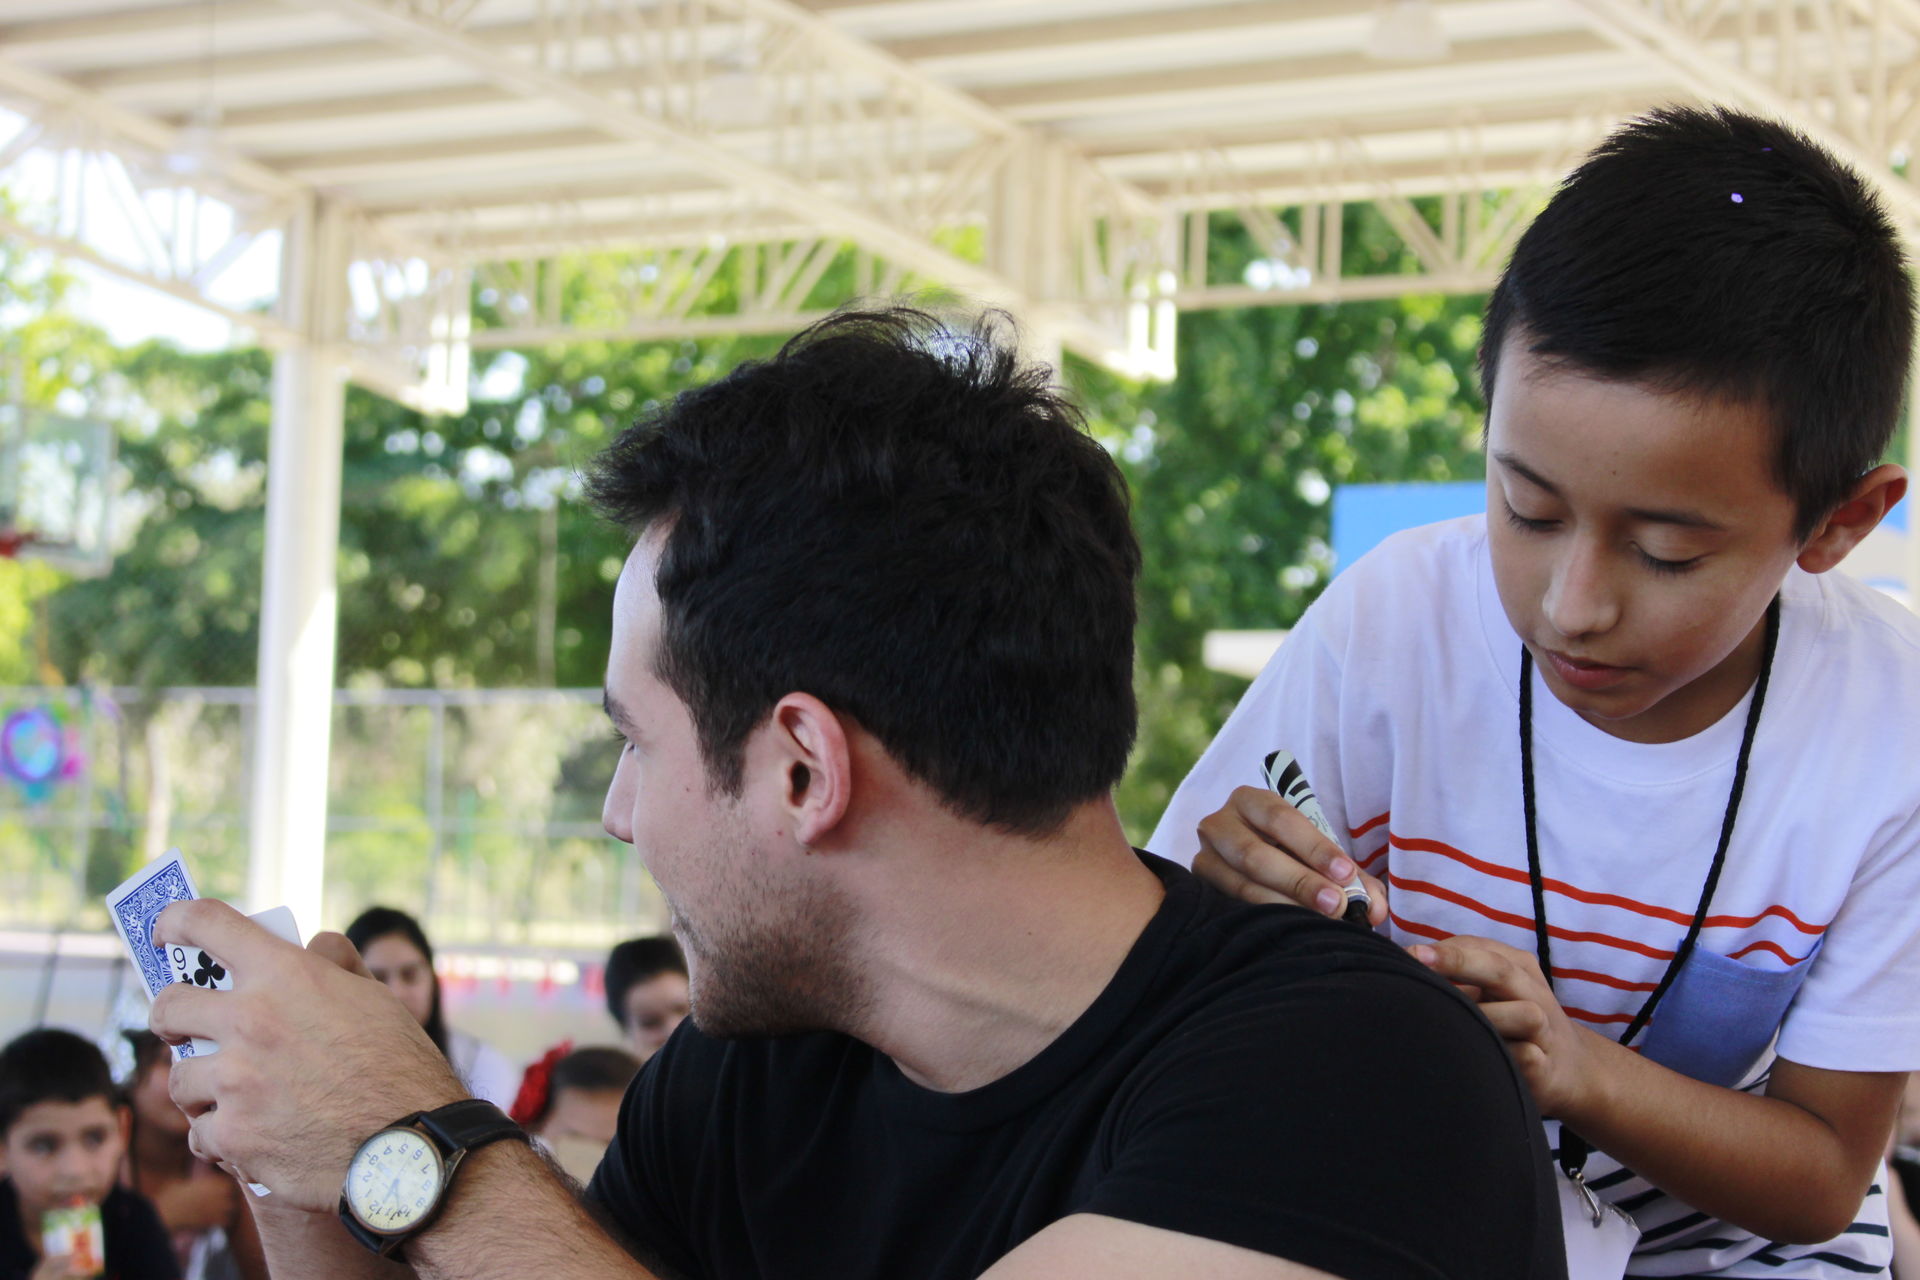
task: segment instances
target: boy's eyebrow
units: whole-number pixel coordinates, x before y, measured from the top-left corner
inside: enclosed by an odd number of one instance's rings
[[[1699,512],[1687,509],[1629,508],[1627,515],[1639,522],[1669,524],[1712,532],[1725,532],[1724,526]],[[1509,452],[1499,451],[1494,454],[1496,461],[1544,491],[1557,497],[1562,496],[1560,489]]]
[[[630,737],[634,735],[634,725],[627,713],[612,696],[609,690],[603,688],[603,710],[615,726]]]

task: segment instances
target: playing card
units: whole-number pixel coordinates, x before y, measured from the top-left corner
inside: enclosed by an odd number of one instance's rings
[[[151,940],[154,924],[162,910],[172,902],[197,899],[199,894],[177,848],[146,865],[106,896],[106,904],[115,926],[132,957],[136,969],[151,999],[174,980],[164,951]]]
[[[159,914],[170,902],[196,899],[200,897],[178,849],[172,849],[140,870],[106,896],[109,912],[151,999],[173,982],[186,982],[208,989],[229,990],[233,982],[223,963],[203,950],[182,945],[162,947],[152,942],[152,930]],[[283,906],[265,910],[250,917],[276,936],[299,946],[300,937],[290,909]],[[214,1041],[196,1038],[174,1048],[176,1059],[210,1054],[219,1048]]]
[[[108,911],[133,961],[135,968],[151,1000],[179,977],[170,952],[184,948],[162,948],[153,941],[153,928],[160,913],[173,902],[198,899],[199,894],[178,849],[172,849],[142,868],[106,896]],[[176,1060],[216,1051],[216,1043],[195,1039],[173,1048]]]
[[[178,849],[173,849],[141,869],[106,896],[109,912],[151,999],[173,982],[187,982],[207,989],[231,990],[233,980],[222,963],[203,949],[177,944],[163,947],[154,943],[152,935],[157,916],[171,903],[200,897]],[[300,936],[290,909],[281,905],[248,917],[279,938],[300,945]],[[193,1037],[188,1043],[172,1047],[176,1060],[217,1053],[217,1042]],[[264,1197],[271,1193],[264,1185],[248,1183],[256,1195]]]

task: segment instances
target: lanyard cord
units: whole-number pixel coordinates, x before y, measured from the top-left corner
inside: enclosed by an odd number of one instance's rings
[[[1750,755],[1768,686],[1779,634],[1780,606],[1777,595],[1767,610],[1763,658],[1746,719],[1717,846],[1687,932],[1658,983],[1618,1041],[1627,1046],[1644,1027],[1694,949],[1724,864],[1745,784]],[[1553,983],[1545,889],[1537,839],[1536,798],[1532,760],[1532,661],[1530,652],[1522,645],[1519,718],[1523,809],[1537,958],[1551,990]],[[1563,1123],[1558,1160],[1565,1175],[1579,1183],[1591,1146]]]

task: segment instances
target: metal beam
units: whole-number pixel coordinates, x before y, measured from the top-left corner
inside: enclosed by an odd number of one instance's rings
[[[1910,220],[1920,216],[1920,189],[1892,165],[1895,149],[1912,153],[1920,117],[1920,97],[1911,77],[1892,74],[1920,50],[1920,2],[1908,0],[1576,0],[1596,29],[1623,46],[1660,64],[1703,99],[1729,101],[1795,125],[1873,180]]]
[[[384,39],[409,49],[448,58],[503,90],[566,110],[582,123],[613,138],[664,152],[683,165],[802,219],[828,237],[848,239],[917,275],[962,289],[984,302],[1033,313],[1094,298],[1070,327],[1082,342],[1101,328],[1092,317],[1129,305],[1142,282],[1156,279],[1161,210],[1140,194],[1104,175],[1071,149],[1034,136],[979,102],[927,79],[883,51],[845,35],[788,0],[734,0],[725,7],[695,0],[670,14],[626,4],[590,5],[597,23],[624,24],[624,41],[576,32],[566,19],[587,16],[581,0],[555,4],[553,29],[530,57],[510,55],[454,22],[442,21],[405,0],[319,0]],[[959,224],[934,217],[917,194],[934,190],[930,149],[956,146],[989,145],[1003,164],[1019,153],[1035,155],[1066,198],[1053,208],[1035,206],[1032,213],[1083,268],[1079,289],[1051,289],[1055,272],[1012,274],[989,242],[986,265],[955,254],[941,243]],[[803,87],[797,102],[717,101],[712,82],[693,75],[683,56],[703,43],[731,44],[758,74]],[[759,155],[727,145],[715,124],[742,108],[762,121],[771,144]],[[604,68],[609,57],[629,74],[633,94],[651,93],[651,104],[586,82],[579,73]],[[1094,355],[1127,345],[1129,329],[1110,328]],[[976,175],[983,184],[1001,180],[993,164]]]

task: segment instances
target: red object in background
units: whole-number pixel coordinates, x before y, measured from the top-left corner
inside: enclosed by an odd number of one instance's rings
[[[604,966],[584,966],[582,973],[581,984],[585,994],[596,999],[604,998]]]
[[[14,558],[22,548],[36,539],[32,533],[9,526],[0,527],[0,558]]]

